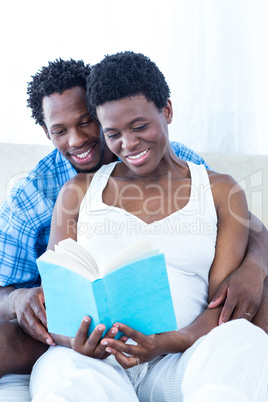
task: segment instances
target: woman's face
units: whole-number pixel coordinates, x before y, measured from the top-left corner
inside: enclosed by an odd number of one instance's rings
[[[97,108],[97,116],[103,130],[106,142],[111,151],[119,157],[126,165],[130,169],[138,175],[143,176],[153,173],[159,166],[169,144],[168,135],[168,125],[172,120],[172,108],[170,100],[160,113],[154,103],[149,101],[142,95],[137,96],[131,97],[106,103]]]

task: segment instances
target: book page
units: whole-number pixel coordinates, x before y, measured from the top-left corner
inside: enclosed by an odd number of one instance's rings
[[[69,238],[59,242],[55,247],[55,251],[58,252],[58,250],[64,250],[65,253],[66,251],[75,255],[79,261],[83,262],[84,264],[90,272],[96,276],[94,277],[98,277],[99,273],[99,270],[97,264],[95,260],[88,250],[83,246],[78,243],[74,240],[70,238]]]
[[[160,253],[158,249],[154,249],[152,244],[149,240],[145,240],[133,244],[127,247],[122,250],[114,257],[112,259],[107,266],[103,271],[103,276],[109,272],[113,270],[141,259]]]
[[[97,279],[116,269],[142,259],[158,254],[160,250],[154,249],[151,242],[147,240],[137,242],[123,249],[112,258],[108,265],[104,268],[101,276],[96,262],[93,257],[87,249],[72,239],[68,238],[61,241],[55,247],[55,251],[51,250],[47,250],[39,259],[42,261],[46,261],[50,263],[65,267],[87,278],[92,282]]]
[[[59,265],[57,266],[63,267],[80,275],[88,279],[92,282],[96,279],[95,274],[90,271],[88,267],[83,261],[78,259],[76,255],[71,252],[67,252],[66,250],[61,250],[57,252],[52,250],[48,250],[41,256],[40,256],[38,260],[54,265]]]

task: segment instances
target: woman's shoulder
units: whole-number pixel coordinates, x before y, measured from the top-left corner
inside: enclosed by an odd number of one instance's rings
[[[219,187],[223,186],[227,187],[231,187],[238,184],[234,178],[231,175],[217,172],[216,171],[208,170],[207,168],[207,172],[209,177],[210,183],[214,185],[215,186],[219,186]]]
[[[65,206],[63,207],[69,210],[78,211],[81,203],[87,191],[93,176],[93,174],[85,173],[78,173],[77,175],[65,183],[62,188],[59,195],[57,203]]]
[[[236,180],[232,176],[228,174],[224,174],[213,171],[207,170],[213,195],[216,203],[220,203],[229,202],[231,197],[235,194],[245,198],[244,190]]]
[[[85,193],[87,190],[89,186],[94,174],[92,173],[78,173],[78,174],[66,182],[62,188],[69,191],[76,191],[80,190],[80,191]]]

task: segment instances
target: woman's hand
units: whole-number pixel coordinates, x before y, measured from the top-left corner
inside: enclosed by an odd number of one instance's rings
[[[84,355],[94,358],[103,359],[108,358],[109,354],[106,350],[106,348],[100,341],[103,334],[106,328],[104,324],[98,324],[88,338],[88,329],[91,322],[91,318],[87,316],[84,317],[75,337],[76,338],[70,338],[70,347],[75,351]],[[114,327],[109,329],[106,335],[109,339],[113,339],[118,333],[118,328]],[[127,340],[127,336],[123,336],[117,342],[124,344]]]
[[[147,336],[121,323],[115,323],[113,328],[121,331],[138,344],[135,345],[126,343],[110,338],[106,335],[104,339],[100,341],[107,353],[113,354],[120,365],[125,369],[130,368],[138,364],[148,362],[159,355],[178,352],[187,348],[184,337],[176,331],[169,332]]]

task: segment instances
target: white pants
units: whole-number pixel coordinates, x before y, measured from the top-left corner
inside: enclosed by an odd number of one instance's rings
[[[30,402],[29,383],[30,375],[23,375],[9,374],[4,376],[0,380],[0,402]]]
[[[263,402],[268,401],[268,337],[265,332],[245,320],[235,320],[216,328],[207,335],[199,340],[183,354],[171,354],[156,360],[148,364],[140,365],[129,370],[124,370],[115,360],[112,356],[105,360],[92,359],[62,347],[51,348],[38,361],[34,367],[31,378],[30,391],[34,402],[43,401],[55,402],[117,401],[142,401],[163,402],[167,401],[202,402]]]

